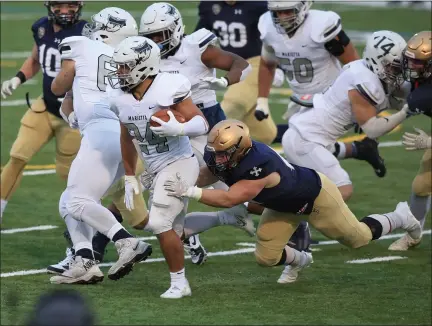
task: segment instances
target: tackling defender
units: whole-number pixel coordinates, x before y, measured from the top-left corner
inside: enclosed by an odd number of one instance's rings
[[[164,184],[171,175],[180,175],[187,185],[193,186],[196,182],[199,172],[199,164],[193,152],[188,136],[198,136],[208,132],[208,124],[203,114],[191,100],[191,84],[185,76],[160,72],[160,50],[158,45],[148,38],[138,36],[126,38],[115,50],[112,61],[118,69],[109,75],[110,84],[115,90],[110,93],[110,107],[116,111],[122,124],[121,131],[121,149],[125,170],[125,199],[129,207],[133,207],[133,195],[140,192],[138,183],[135,177],[137,150],[145,164],[147,172],[155,176],[150,189],[149,208],[149,216],[145,229],[156,235],[170,271],[171,286],[160,298],[176,299],[191,295],[191,290],[185,275],[183,247],[180,237],[183,232],[184,221],[188,200],[170,197],[164,188]],[[186,123],[178,123],[171,111],[169,121],[165,123],[152,115],[164,108],[168,108],[181,114],[185,119]],[[150,119],[161,125],[157,127],[150,127]],[[136,140],[136,148],[132,140]]]
[[[257,240],[255,255],[258,264],[269,267],[279,265],[288,265],[287,282],[295,282],[300,271],[311,263],[313,257],[308,253],[298,251],[286,245],[286,241],[290,238],[301,220],[307,220],[319,231],[326,236],[352,248],[359,248],[398,228],[406,230],[412,238],[419,239],[421,235],[421,226],[412,214],[406,202],[399,203],[394,212],[383,214],[372,214],[359,221],[349,209],[335,184],[324,175],[313,170],[288,163],[271,148],[261,143],[251,140],[248,128],[244,123],[234,120],[227,120],[219,123],[210,131],[204,157],[207,165],[201,169],[197,186],[191,186],[183,181],[179,175],[173,175],[165,183],[165,188],[172,196],[180,198],[192,198],[207,205],[215,207],[231,207],[246,201],[254,201],[265,207],[257,231]],[[230,187],[228,191],[198,188],[213,183],[216,179],[225,181]]]
[[[81,139],[78,130],[73,130],[63,120],[59,114],[59,110],[64,93],[57,96],[51,92],[51,82],[60,70],[60,54],[57,47],[63,38],[76,35],[80,35],[86,22],[80,19],[83,1],[44,1],[49,15],[38,20],[31,26],[34,42],[31,55],[24,62],[16,76],[9,80],[3,82],[1,89],[2,98],[7,98],[21,85],[33,77],[41,70],[43,74],[43,95],[34,101],[23,117],[21,123],[16,140],[14,142],[10,151],[10,158],[1,173],[1,192],[0,225],[6,205],[18,187],[25,167],[34,155],[52,138],[56,137],[56,172],[59,177],[66,180],[68,175],[70,166],[79,149]]]
[[[407,105],[420,113],[432,117],[432,31],[424,31],[414,35],[408,42],[403,52],[402,69],[405,80],[411,82],[412,90],[407,100]],[[422,158],[419,171],[412,183],[412,191],[410,199],[410,207],[414,215],[420,222],[423,228],[425,222],[425,218],[430,210],[432,186],[432,138],[420,129],[416,129],[417,134],[414,134],[406,132],[403,136],[406,150],[426,150]],[[404,251],[419,244],[422,239],[412,239],[408,233],[401,238],[397,240],[389,246],[389,250]]]
[[[91,39],[81,36],[65,38],[59,46],[63,67],[50,86],[54,94],[61,94],[73,89],[73,113],[77,120],[82,138],[81,145],[76,158],[72,164],[66,189],[61,196],[59,206],[61,216],[65,219],[75,250],[75,255],[68,269],[61,274],[50,278],[51,283],[95,283],[103,280],[103,274],[100,270],[94,257],[92,245],[93,229],[97,230],[115,243],[119,256],[118,260],[110,269],[107,276],[115,281],[130,272],[134,264],[147,258],[152,252],[151,246],[135,238],[121,226],[112,213],[100,203],[102,197],[113,184],[124,175],[120,145],[120,128],[118,116],[110,107],[106,93],[108,73],[113,71],[114,67],[109,67],[114,47],[127,37],[137,35],[138,31],[134,18],[127,12],[119,8],[112,7],[104,9],[92,17],[93,23],[88,27]],[[67,120],[71,121],[70,115]]]

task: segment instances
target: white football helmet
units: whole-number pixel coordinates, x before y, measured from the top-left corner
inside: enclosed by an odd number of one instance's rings
[[[158,45],[150,39],[140,36],[133,36],[125,39],[115,48],[112,60],[112,64],[117,66],[117,70],[108,74],[108,79],[112,88],[120,88],[124,91],[129,91],[149,77],[158,74],[160,65],[160,50]]]
[[[94,40],[101,41],[113,47],[117,46],[124,38],[131,36],[137,36],[138,32],[137,23],[130,13],[120,8],[113,7],[109,7],[102,10],[98,13],[92,16],[92,23],[86,25],[82,33]]]
[[[402,69],[401,65],[402,53],[406,45],[406,41],[398,34],[391,31],[384,30],[373,33],[368,39],[363,54],[363,58],[366,62],[367,66],[379,77],[381,81],[385,83],[388,87],[387,92],[390,92],[403,83]]]
[[[139,31],[139,35],[141,35],[152,39],[161,46],[161,56],[164,57],[170,52],[178,46],[179,46],[184,35],[185,26],[183,24],[181,15],[177,8],[170,4],[161,2],[162,3],[155,3],[151,5],[146,9],[141,17]]]
[[[310,8],[312,5],[312,1],[277,1],[273,0],[268,2],[268,8],[270,12],[275,26],[278,32],[282,34],[291,32],[298,28],[304,21]],[[287,15],[278,16],[278,12],[285,11]]]

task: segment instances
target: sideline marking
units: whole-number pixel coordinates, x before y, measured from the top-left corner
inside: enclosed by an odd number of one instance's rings
[[[385,256],[383,257],[377,257],[369,259],[358,259],[354,260],[346,261],[346,263],[351,264],[363,264],[377,262],[384,262],[396,260],[405,259],[409,257],[399,256]]]
[[[18,228],[1,230],[1,234],[12,234],[26,232],[36,231],[49,230],[58,228],[58,226],[50,225],[41,225],[39,226],[30,227],[24,228]]]

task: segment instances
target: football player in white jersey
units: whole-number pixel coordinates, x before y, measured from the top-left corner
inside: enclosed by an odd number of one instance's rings
[[[277,64],[285,71],[287,81],[294,93],[300,96],[322,92],[327,89],[341,72],[341,65],[360,59],[353,44],[342,28],[341,19],[337,13],[331,11],[309,10],[313,1],[268,1],[269,11],[261,16],[258,27],[260,31],[263,44],[259,72],[259,97],[257,101],[256,114],[257,119],[267,118],[269,110],[268,99],[275,69]],[[386,172],[384,161],[379,155],[376,141],[368,138],[351,143],[335,142],[333,153],[338,159],[353,158],[367,161],[374,169],[377,176],[383,177]],[[286,120],[302,107],[291,100],[287,111]]]
[[[328,89],[324,93],[316,94],[313,98],[313,107],[294,114],[289,121],[289,128],[283,138],[283,143],[284,152],[288,159],[295,164],[315,169],[325,174],[337,185],[345,201],[352,195],[353,189],[349,176],[329,150],[337,139],[343,135],[357,123],[370,138],[377,138],[389,132],[409,115],[405,108],[397,113],[387,117],[377,117],[378,113],[389,108],[389,96],[399,89],[403,82],[400,59],[406,43],[400,35],[389,31],[377,31],[367,41],[362,60],[358,60],[345,65],[342,72]]]
[[[121,8],[106,8],[93,17],[93,24],[88,28],[92,39],[82,36],[66,37],[59,46],[62,60],[62,68],[50,87],[54,94],[63,94],[72,89],[74,113],[77,120],[82,138],[80,149],[69,173],[67,187],[61,196],[59,206],[61,216],[65,219],[75,250],[75,257],[68,270],[57,276],[51,278],[51,283],[94,283],[103,280],[103,276],[93,255],[92,246],[93,228],[105,235],[115,243],[119,256],[118,260],[110,269],[107,276],[115,281],[130,272],[134,264],[148,257],[152,250],[151,246],[135,238],[125,230],[108,209],[101,205],[100,200],[114,182],[124,175],[120,145],[120,126],[118,117],[110,108],[105,91],[108,73],[115,68],[108,68],[113,52],[113,47],[126,37],[137,35],[137,26],[133,17]]]
[[[217,101],[215,90],[224,90],[229,86],[245,79],[251,69],[249,63],[239,56],[223,50],[216,46],[218,39],[215,34],[203,27],[189,35],[185,35],[185,30],[180,13],[172,4],[162,2],[150,5],[144,12],[141,18],[139,31],[140,35],[150,38],[161,47],[161,71],[173,74],[181,74],[187,77],[192,85],[192,101],[202,112],[209,124],[209,130],[217,123],[226,118],[221,106]],[[187,218],[192,218],[197,223],[191,223],[200,228],[193,231],[201,231],[219,225],[231,225],[245,229],[250,235],[254,234],[253,222],[244,205],[240,205],[231,209],[221,212],[196,212],[189,214]],[[207,259],[205,249],[201,246],[198,235],[188,238],[187,234],[184,242],[185,248],[192,257],[192,263],[201,264]],[[204,149],[206,144],[206,134],[191,138],[191,144],[201,166],[205,165],[203,158]],[[226,77],[216,78],[216,69],[227,71]],[[226,185],[219,181],[213,187],[219,189],[227,189]],[[192,231],[187,226],[186,231]]]
[[[118,45],[114,52],[113,61],[118,69],[109,75],[110,84],[114,89],[110,95],[110,107],[116,111],[122,124],[121,139],[121,148],[125,170],[125,201],[133,208],[133,194],[139,192],[139,186],[135,176],[135,168],[138,150],[148,172],[153,175],[153,182],[150,189],[149,208],[149,219],[144,229],[154,233],[158,238],[161,249],[169,267],[171,278],[171,287],[160,297],[174,299],[191,295],[191,289],[185,276],[183,246],[180,237],[183,231],[185,213],[187,209],[187,201],[170,197],[164,187],[164,182],[174,175],[185,180],[190,185],[195,185],[199,172],[199,163],[192,150],[189,138],[207,133],[208,124],[203,114],[191,100],[191,84],[185,76],[160,72],[160,50],[158,45],[148,38],[138,36],[127,38]],[[151,115],[165,108],[169,108],[170,119],[166,122]],[[186,120],[183,124],[177,121],[172,111],[179,112]],[[151,119],[161,125],[156,127],[150,125]]]

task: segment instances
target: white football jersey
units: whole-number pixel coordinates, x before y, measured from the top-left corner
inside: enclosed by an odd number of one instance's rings
[[[316,94],[313,99],[313,108],[296,113],[289,119],[289,128],[295,128],[305,140],[316,142],[324,146],[332,144],[341,136],[354,126],[356,122],[348,95],[349,90],[357,89],[376,109],[377,114],[381,111],[387,109],[389,105],[388,97],[378,76],[371,71],[366,65],[365,60],[357,60],[345,65],[342,72],[334,82],[324,93]]]
[[[150,119],[153,114],[159,110],[168,108],[172,105],[180,102],[191,96],[190,83],[187,78],[179,74],[174,75],[166,73],[159,73],[140,101],[135,99],[131,93],[126,93],[118,89],[109,91],[110,107],[117,112],[121,123],[128,129],[131,136],[135,138],[139,145],[142,154],[141,156],[147,169],[153,173],[158,172],[171,163],[180,159],[192,157],[193,153],[188,136],[166,137],[161,137],[154,134],[150,128]]]
[[[110,46],[101,42],[92,40],[83,36],[74,36],[63,39],[59,46],[61,55],[61,59],[69,59],[75,61],[75,75],[73,85],[73,101],[74,109],[81,131],[91,123],[101,119],[113,119],[118,120],[117,116],[110,109],[107,100],[106,90],[108,81],[107,74],[116,69],[110,63],[114,49]]]
[[[330,11],[310,10],[303,24],[296,30],[294,35],[290,38],[288,35],[279,33],[274,26],[270,12],[267,12],[261,16],[258,25],[262,41],[268,52],[273,53],[280,66],[285,73],[287,81],[294,93],[302,95],[318,93],[324,91],[336,78],[339,74],[341,69],[341,65],[336,57],[335,57],[324,47],[325,43],[335,38],[342,28],[340,17],[335,13]]]
[[[214,90],[204,89],[197,89],[201,82],[201,79],[207,77],[216,77],[216,70],[212,68],[208,68],[201,60],[201,56],[208,46],[217,42],[217,36],[208,30],[203,28],[184,37],[178,49],[173,55],[161,60],[160,71],[175,74],[182,74],[188,78],[192,86],[192,100],[196,105],[203,104],[205,108],[207,104],[216,105],[216,94]]]

